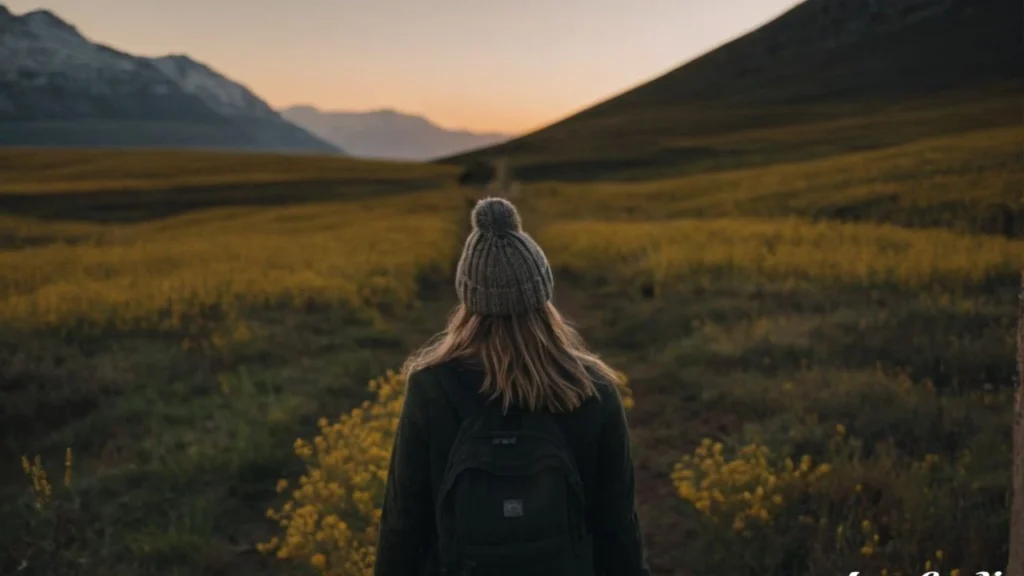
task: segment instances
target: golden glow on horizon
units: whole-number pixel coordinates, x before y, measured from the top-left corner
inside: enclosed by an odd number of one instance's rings
[[[182,52],[246,86],[277,109],[305,103],[325,110],[356,111],[387,109],[421,115],[446,128],[521,133],[542,127],[661,74],[777,16],[799,0],[648,0],[642,4],[629,0],[449,0],[434,4],[415,0],[379,0],[375,2],[316,0],[289,3],[251,0],[0,0],[16,14],[39,8],[50,9],[93,41],[146,57]]]

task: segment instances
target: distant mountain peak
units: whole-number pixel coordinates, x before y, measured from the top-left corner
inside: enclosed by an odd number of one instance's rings
[[[295,105],[288,108],[285,110],[297,113],[315,113],[320,111],[317,108],[311,105],[305,104]]]
[[[381,108],[365,113],[383,118],[418,120],[433,124],[424,116],[419,114],[402,112],[392,108]],[[358,111],[352,114],[359,114]]]
[[[206,66],[198,62],[187,55],[182,53],[173,53],[151,58],[153,60],[158,60],[173,63],[176,65],[187,66],[187,65],[194,66],[200,66],[207,68]]]
[[[81,38],[83,37],[76,27],[65,21],[49,10],[40,9],[25,13],[20,18],[34,28],[38,29],[43,28],[47,28],[60,31]]]
[[[347,151],[351,155],[359,157],[422,161],[498,143],[510,139],[510,134],[483,134],[460,130],[449,130],[441,127],[422,115],[405,113],[389,107],[360,112],[350,111],[322,111],[311,105],[303,104],[280,111],[283,117]]]
[[[281,118],[273,109],[246,87],[182,53],[156,58],[139,57],[90,41],[73,26],[48,10],[35,10],[19,16],[0,5],[0,124],[0,144],[149,146],[154,145],[337,152],[336,148]],[[97,122],[98,128],[85,127]]]
[[[245,87],[209,67],[183,54],[173,54],[149,59],[156,67],[173,80],[184,90],[199,97],[210,106],[219,112],[229,116],[249,115],[267,117],[277,115],[272,109]]]
[[[51,11],[46,9],[36,9],[24,13],[21,17],[31,21],[38,21],[74,28],[69,24]]]

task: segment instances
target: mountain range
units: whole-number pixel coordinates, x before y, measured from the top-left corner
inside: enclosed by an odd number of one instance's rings
[[[71,25],[45,9],[16,16],[0,4],[0,145],[224,148],[281,152],[338,153],[339,149],[287,121],[250,90],[200,63],[180,54],[156,58],[137,57],[90,41]]]
[[[1020,122],[1019,103],[1024,91],[1024,53],[1022,43],[1023,4],[1009,0],[805,0],[773,21],[659,77],[543,129],[520,137],[446,130],[421,117],[385,110],[361,113],[320,111],[305,105],[277,112],[249,89],[183,54],[152,58],[134,56],[93,42],[51,12],[39,10],[16,16],[0,4],[0,145],[178,147],[339,154],[401,160],[426,160],[462,164],[482,159],[507,161],[519,179],[629,178],[640,174],[784,160],[816,153],[863,147],[870,124],[904,123],[886,131],[905,140],[937,132]],[[764,136],[773,127],[801,125],[786,142]]]
[[[498,143],[509,139],[510,135],[447,130],[422,117],[389,110],[365,112],[323,112],[305,105],[278,112],[246,87],[206,65],[181,54],[155,58],[139,57],[93,42],[53,13],[42,9],[15,16],[0,3],[0,145],[215,148],[275,152],[330,153],[391,160],[428,160]]]
[[[882,142],[894,144],[935,133],[1021,124],[1020,103],[1024,93],[1023,4],[1018,0],[806,0],[767,24],[661,76],[535,132],[499,145],[439,160],[464,165],[477,161],[503,159],[523,180],[630,178],[804,158],[829,151],[854,150]],[[885,133],[887,138],[871,138],[872,133]],[[784,134],[771,131],[786,126]]]
[[[425,161],[496,144],[510,139],[512,135],[497,133],[478,133],[461,130],[450,130],[441,127],[421,116],[405,114],[392,110],[381,110],[366,112],[332,112],[322,111],[310,106],[296,106],[281,111],[282,116],[288,120],[357,157],[413,161]]]

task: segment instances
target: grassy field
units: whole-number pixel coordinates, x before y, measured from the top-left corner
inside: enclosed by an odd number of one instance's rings
[[[364,184],[376,181],[399,182],[437,179],[455,174],[454,168],[422,164],[404,164],[347,159],[334,156],[287,156],[214,152],[100,149],[75,149],[57,150],[33,148],[4,149],[0,157],[0,193],[9,194],[159,190],[192,187],[333,181],[349,184]]]
[[[401,382],[383,375],[437,328],[455,301],[449,278],[468,223],[468,193],[445,187],[455,177],[448,168],[297,158],[166,155],[103,154],[18,152],[0,154],[3,183],[22,182],[0,195],[0,468],[0,572],[91,574],[363,574]],[[1020,238],[1020,166],[1013,153],[1020,129],[990,129],[869,150],[643,182],[530,185],[516,203],[557,269],[556,300],[601,353],[629,376],[642,515],[657,575],[739,574],[902,573],[996,570],[1005,563],[1014,305],[1024,245]],[[201,182],[202,194],[174,204],[183,165]],[[72,472],[66,489],[61,477],[69,448]],[[300,193],[321,176],[333,187]],[[991,207],[1012,221],[991,226]]]
[[[443,313],[420,298],[449,275],[466,207],[458,190],[424,189],[415,193],[292,205],[284,196],[271,208],[224,206],[130,223],[63,221],[6,216],[0,220],[0,235],[12,240],[0,254],[0,384],[4,506],[0,545],[0,572],[11,573],[23,560],[34,573],[207,573],[262,565],[252,545],[270,531],[263,512],[273,502],[276,477],[299,469],[291,457],[292,442],[324,415],[338,413],[364,397],[365,382],[397,364],[410,347],[430,334],[423,329]],[[10,501],[7,496],[24,493],[25,479],[17,465],[20,454],[43,454],[42,464],[59,466],[69,448],[74,462],[73,494],[62,493],[53,466],[54,502],[41,515],[28,500]],[[397,182],[422,169],[397,165],[389,171]],[[160,202],[161,192],[136,191],[137,202]],[[130,155],[119,158],[120,166],[134,165]],[[239,165],[232,157],[224,173]]]
[[[724,170],[679,177],[638,182],[608,182],[596,184],[536,184],[530,198],[546,217],[587,218],[595,216],[645,220],[654,218],[751,216],[758,217],[798,216],[815,219],[882,222],[914,227],[939,227],[968,232],[979,232],[1024,237],[1024,165],[1019,158],[1024,131],[1020,126],[963,132],[954,136],[936,137],[876,150],[841,153],[818,159],[771,166]]]
[[[639,182],[742,169],[773,168],[781,164],[828,159],[839,155],[890,148],[935,138],[954,137],[971,132],[1019,127],[1021,118],[1019,103],[1023,87],[1019,82],[986,90],[898,100],[869,98],[850,102],[743,105],[725,101],[667,102],[645,106],[609,103],[584,112],[548,128],[499,146],[444,160],[453,165],[480,159],[504,158],[519,179],[531,182],[554,180],[593,183],[610,180]]]
[[[321,302],[358,309],[403,306],[414,300],[419,276],[442,276],[454,247],[454,219],[446,210],[462,208],[451,193],[439,192],[361,202],[303,206],[273,210],[219,209],[160,221],[99,231],[74,245],[56,244],[0,253],[0,264],[6,273],[0,285],[3,302],[0,322],[12,327],[89,330],[121,329],[178,330],[192,318],[247,307],[286,307]]]
[[[140,222],[194,211],[229,207],[273,207],[375,197],[380,195],[450,186],[457,176],[456,168],[414,164],[359,161],[337,157],[257,155],[221,152],[121,150],[83,149],[53,150],[27,149],[6,149],[0,156],[0,214],[47,220],[114,222]],[[34,243],[40,239],[0,233],[0,245]]]
[[[553,251],[555,265],[614,284],[645,286],[655,296],[680,283],[702,281],[709,286],[720,279],[787,282],[814,285],[824,288],[847,287],[913,290],[923,295],[948,293],[959,294],[974,287],[990,285],[1014,276],[1024,259],[1024,242],[979,236],[967,236],[940,230],[909,230],[881,224],[810,223],[796,219],[684,219],[637,222],[573,221],[543,229],[540,239]]]

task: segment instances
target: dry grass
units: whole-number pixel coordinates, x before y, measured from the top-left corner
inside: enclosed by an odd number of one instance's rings
[[[906,225],[936,226],[1003,233],[1000,227],[1024,233],[1024,165],[1019,161],[1024,129],[1012,127],[920,141],[885,149],[839,155],[822,159],[635,183],[615,182],[589,185],[537,184],[531,190],[533,207],[550,217],[635,219],[689,216],[799,216],[865,220],[880,220]]]
[[[192,151],[111,150],[98,149],[52,150],[29,149],[0,149],[0,193],[86,192],[108,190],[146,190],[238,184],[258,184],[330,180],[351,182],[383,180],[400,181],[437,181],[455,176],[455,168],[423,164],[356,160],[342,157],[265,155]]]
[[[1024,241],[1014,241],[999,237],[962,235],[944,230],[910,230],[888,225],[819,223],[793,219],[724,218],[720,219],[683,219],[640,222],[572,221],[552,224],[539,231],[539,239],[548,250],[556,267],[619,282],[648,281],[659,291],[680,280],[694,280],[722,271],[746,279],[784,281],[806,281],[818,285],[888,286],[908,290],[954,290],[984,283],[991,279],[1015,274],[1024,259]]]
[[[56,238],[78,235],[77,244],[57,243],[0,253],[0,318],[8,325],[25,328],[81,326],[131,328],[179,328],[182,322],[211,308],[287,305],[304,306],[312,302],[356,307],[407,304],[413,300],[418,276],[444,271],[456,246],[457,211],[463,209],[456,194],[440,192],[419,195],[412,199],[394,197],[371,201],[305,206],[268,211],[257,209],[221,209],[144,224],[110,227],[24,223],[13,229]]]

